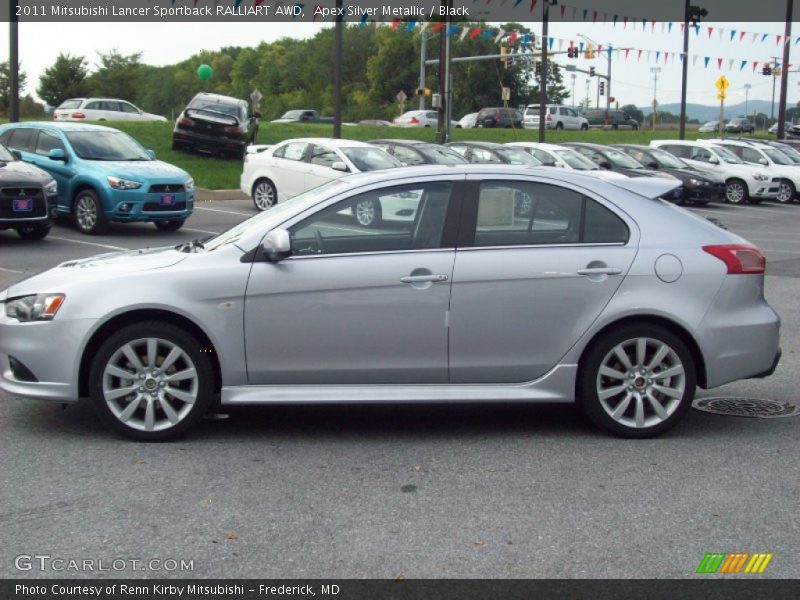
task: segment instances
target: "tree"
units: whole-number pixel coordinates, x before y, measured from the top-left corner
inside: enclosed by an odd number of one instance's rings
[[[10,70],[10,61],[0,63],[0,109],[5,115],[9,114],[10,108],[11,89]],[[26,74],[19,68],[19,90],[20,96],[26,85]]]
[[[642,111],[638,109],[635,105],[631,104],[627,104],[619,108],[623,113],[628,115],[639,123],[644,123],[644,115]]]
[[[88,71],[84,56],[73,56],[60,52],[52,66],[45,70],[40,79],[37,94],[51,106],[59,106],[65,99],[84,96],[89,93],[89,87],[87,79]]]
[[[140,59],[142,53],[135,53],[128,55],[121,54],[117,50],[112,50],[106,54],[100,53],[101,60],[99,68],[90,78],[91,89],[94,95],[130,100],[134,100],[140,87],[141,67]]]

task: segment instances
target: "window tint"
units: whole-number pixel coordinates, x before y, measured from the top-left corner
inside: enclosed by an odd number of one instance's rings
[[[480,183],[476,231],[473,245],[477,247],[584,243],[625,243],[628,238],[628,230],[623,221],[603,206],[573,190],[547,184],[524,182],[490,181]]]
[[[97,101],[93,101],[87,103],[84,108],[88,110],[101,110],[101,102]]]
[[[277,149],[273,154],[273,156],[290,160],[300,161],[304,160],[307,146],[306,142],[294,142],[286,144],[282,147]]]
[[[139,112],[137,108],[130,104],[125,102],[119,102],[120,106],[123,112],[128,113],[134,114],[138,114]]]
[[[414,165],[423,164],[425,161],[421,155],[411,148],[400,146],[395,146],[394,151],[395,157],[408,165]]]
[[[660,148],[672,154],[681,158],[691,158],[691,147],[687,146],[669,144],[660,146]]]
[[[119,102],[115,101],[104,101],[100,103],[101,110],[116,112],[120,112]]]
[[[78,108],[81,104],[82,100],[78,99],[71,100],[67,100],[62,103],[56,108],[61,109],[74,109]]]
[[[312,147],[311,158],[311,162],[314,164],[330,168],[334,162],[343,162],[332,149],[319,145],[315,145]]]
[[[740,147],[741,152],[739,153],[735,152],[734,148],[726,146],[729,150],[733,151],[741,158],[745,161],[749,162],[758,163],[763,157],[758,151],[754,150],[755,149]]]
[[[498,164],[502,162],[495,154],[490,151],[483,148],[473,147],[472,150],[471,162],[476,163],[496,163]]]
[[[64,150],[64,146],[57,136],[45,131],[40,131],[37,142],[35,152],[40,155],[47,156],[52,149],[60,149]]]
[[[318,212],[290,228],[293,253],[300,256],[309,255],[397,251],[417,249],[436,248],[440,246],[451,188],[450,182],[431,182],[390,187],[363,193],[341,201]],[[354,213],[360,210],[373,210],[381,214],[381,227],[362,227],[356,224]]]
[[[37,130],[29,128],[19,128],[13,130],[11,136],[8,141],[7,146],[12,149],[29,152],[33,152]]]

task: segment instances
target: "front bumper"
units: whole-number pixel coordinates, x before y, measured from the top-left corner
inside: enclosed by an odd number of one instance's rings
[[[780,178],[775,178],[770,181],[754,181],[748,182],[749,194],[752,197],[763,199],[772,199],[777,198],[780,190]]]
[[[132,190],[112,190],[106,190],[106,196],[104,203],[107,218],[112,221],[124,222],[186,219],[192,214],[194,206],[194,191],[185,191],[168,194],[163,192],[156,192]],[[172,203],[168,205],[160,204],[165,195],[173,196]]]
[[[62,402],[77,402],[80,358],[84,342],[95,323],[95,319],[55,319],[51,321],[21,323],[5,316],[5,308],[0,302],[0,389],[10,395],[21,398]],[[35,377],[36,381],[26,381],[19,368],[12,369],[11,356]]]

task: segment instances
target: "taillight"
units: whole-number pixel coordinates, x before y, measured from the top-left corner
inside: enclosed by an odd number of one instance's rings
[[[410,121],[408,122],[411,124],[419,124],[420,122],[418,118],[416,117],[411,117]]]
[[[182,117],[179,118],[179,124],[184,125],[192,125],[193,121],[192,120],[182,116]]]
[[[727,274],[764,274],[766,265],[766,259],[762,251],[757,246],[742,244],[733,244],[731,245],[710,245],[701,247],[703,250],[719,259],[727,265]]]
[[[80,112],[76,112],[71,114],[71,118],[76,119],[84,119],[86,115]]]
[[[545,118],[546,121],[552,121],[552,116],[548,113]]]
[[[237,126],[228,126],[224,127],[224,132],[229,133],[239,134],[243,133],[243,129],[241,127]]]

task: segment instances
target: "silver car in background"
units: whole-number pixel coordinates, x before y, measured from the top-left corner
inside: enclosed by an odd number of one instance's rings
[[[72,260],[16,284],[0,294],[0,388],[13,396],[69,403],[87,395],[102,417],[123,434],[142,440],[171,440],[198,422],[219,393],[222,404],[416,402],[578,402],[592,421],[619,436],[648,437],[667,431],[687,412],[697,387],[712,388],[738,379],[770,375],[778,362],[780,320],[763,296],[765,260],[760,250],[743,239],[658,198],[678,183],[661,178],[605,181],[565,170],[502,165],[435,165],[350,175],[290,199],[207,241]],[[416,203],[409,219],[371,228],[353,227],[341,213],[362,199],[401,196]],[[531,210],[521,217],[514,204],[520,193],[531,199]]]

